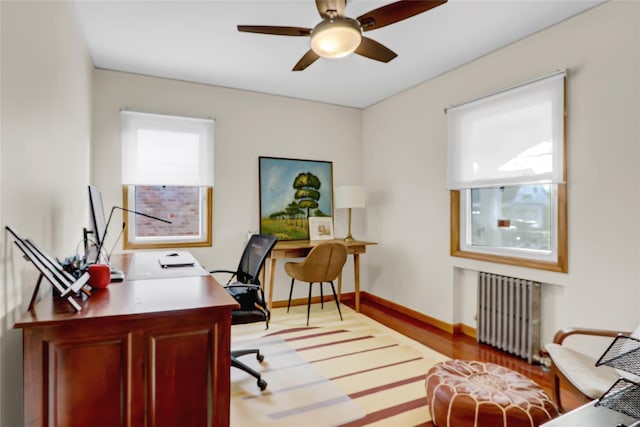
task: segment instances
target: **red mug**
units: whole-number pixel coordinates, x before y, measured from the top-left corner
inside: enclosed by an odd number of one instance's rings
[[[93,264],[88,267],[89,277],[88,283],[93,289],[100,288],[105,288],[109,285],[111,280],[110,273],[110,267],[105,264]]]

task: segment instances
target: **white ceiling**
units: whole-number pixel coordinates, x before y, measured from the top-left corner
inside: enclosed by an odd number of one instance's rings
[[[383,28],[367,32],[366,36],[383,44],[397,53],[398,57],[386,64],[355,55],[333,60],[321,58],[304,71],[292,72],[292,68],[309,48],[309,38],[242,33],[237,31],[236,25],[264,25],[293,26],[313,28],[320,20],[314,0],[200,0],[196,1],[124,0],[71,0],[95,66],[101,68],[169,78],[363,108],[516,41],[599,4],[603,0],[454,0],[419,15]],[[353,0],[347,2],[346,15],[354,18],[391,1]]]

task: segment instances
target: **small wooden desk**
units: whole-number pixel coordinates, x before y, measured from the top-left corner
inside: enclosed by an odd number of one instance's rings
[[[269,259],[269,263],[268,282],[269,286],[268,293],[268,308],[272,309],[272,301],[274,280],[276,263],[277,259],[288,258],[304,258],[314,246],[327,241],[328,240],[308,241],[279,241],[272,250]],[[356,312],[359,312],[360,306],[360,270],[359,255],[366,252],[366,246],[378,244],[374,242],[357,241],[347,242],[341,239],[336,239],[332,241],[343,243],[347,246],[348,253],[353,255],[354,265],[355,301]],[[340,297],[342,282],[342,274],[338,279],[338,294]]]
[[[154,277],[147,280],[126,280],[120,283],[112,283],[105,289],[93,291],[90,298],[80,303],[82,311],[77,313],[62,300],[46,295],[13,326],[23,329],[24,425],[29,427],[82,425],[87,426],[167,427],[180,426],[228,426],[230,395],[230,341],[231,311],[239,305],[211,275],[176,277],[173,269],[167,278]],[[128,273],[132,255],[113,256],[114,266]]]

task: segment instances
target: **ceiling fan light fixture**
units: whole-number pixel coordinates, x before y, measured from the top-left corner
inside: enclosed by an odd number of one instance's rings
[[[319,23],[311,32],[311,49],[320,56],[326,58],[340,58],[354,52],[361,43],[362,33],[359,23],[355,19],[340,17],[328,18]]]

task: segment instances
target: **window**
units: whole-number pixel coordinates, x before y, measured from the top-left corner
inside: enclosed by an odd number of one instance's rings
[[[567,271],[565,139],[564,131],[565,105],[564,99],[566,73],[563,71],[478,100],[448,109],[449,135],[449,187],[451,191],[451,255],[555,271]]]
[[[121,111],[123,206],[132,212],[125,213],[124,249],[211,246],[212,202],[214,152],[213,148],[214,120],[209,120],[126,111]],[[171,224],[155,220],[148,216],[169,220]]]

